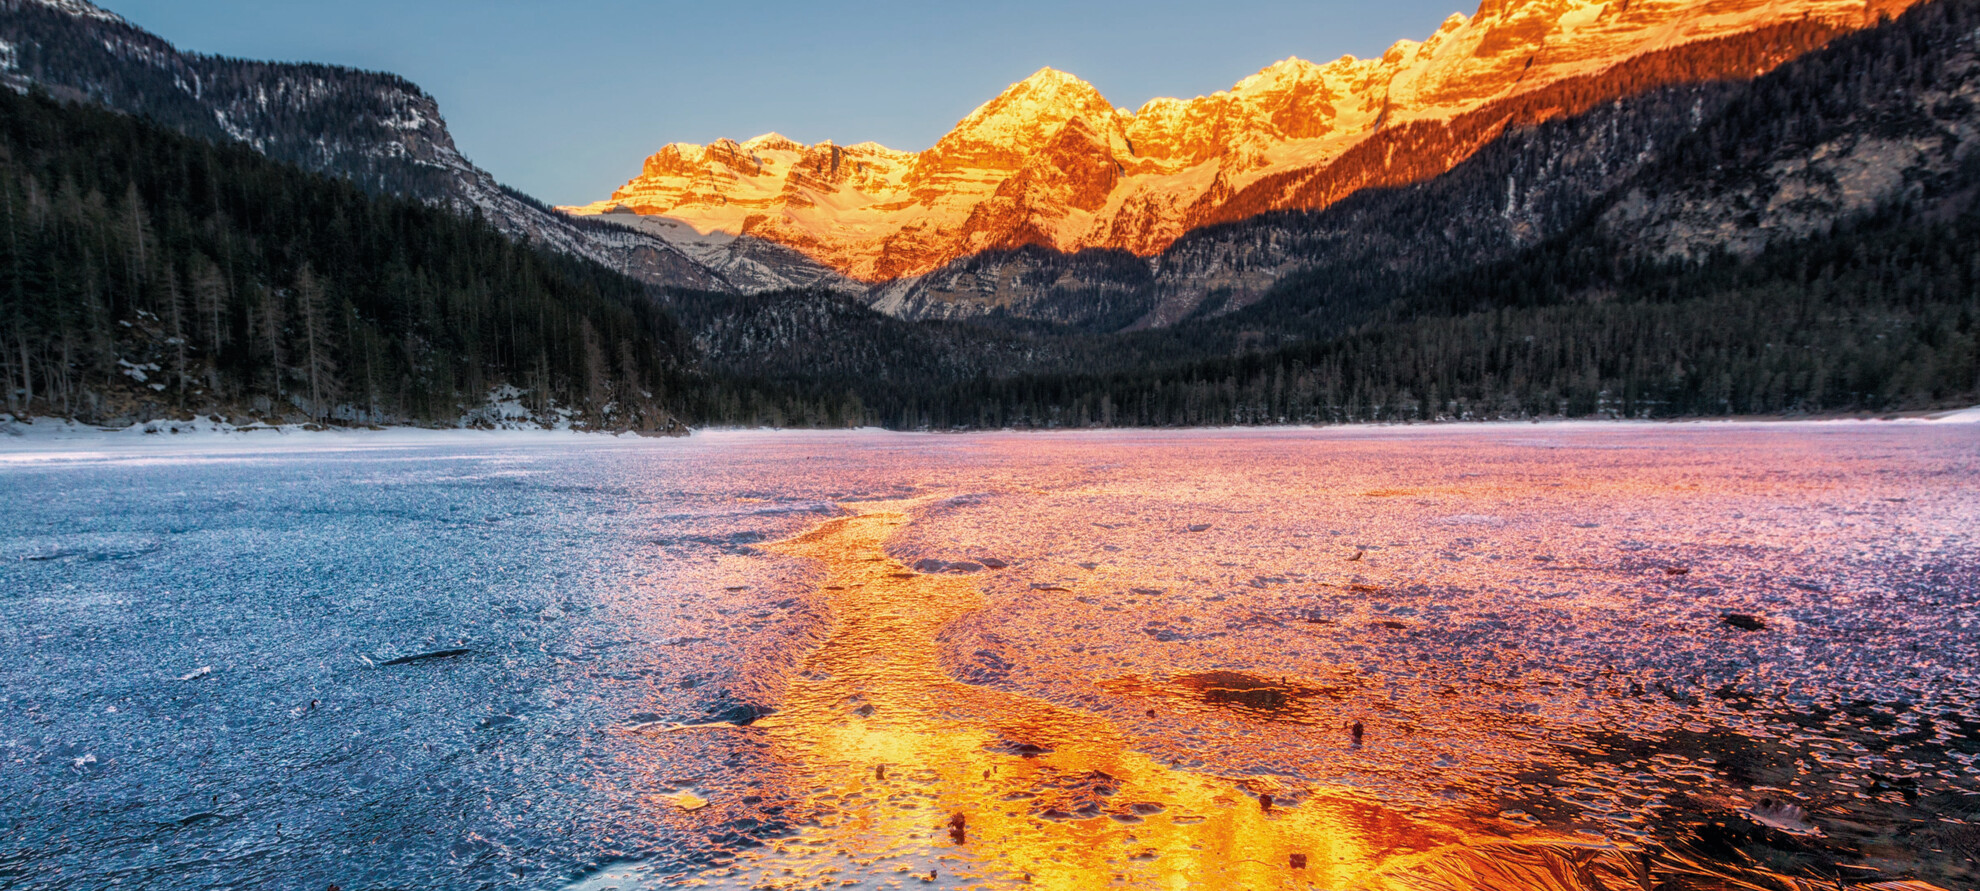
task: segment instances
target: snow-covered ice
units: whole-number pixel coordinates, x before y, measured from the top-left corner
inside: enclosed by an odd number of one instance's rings
[[[1978,799],[1980,544],[1980,411],[1893,422],[1503,425],[979,435],[714,431],[674,440],[523,431],[103,431],[37,424],[0,428],[0,820],[0,883],[11,887],[626,887],[694,880],[718,887],[899,881],[910,866],[945,886],[1014,884],[1010,853],[1085,837],[1059,879],[1213,877],[1236,863],[1169,850],[1232,818],[1230,843],[1343,871],[1378,854],[1323,861],[1292,829],[1325,824],[1346,842],[1566,835],[1618,845],[1666,839],[1699,813],[1838,844],[1878,826],[1879,864],[1962,888],[1958,864],[1931,854]],[[863,653],[924,654],[898,677],[862,674]]]

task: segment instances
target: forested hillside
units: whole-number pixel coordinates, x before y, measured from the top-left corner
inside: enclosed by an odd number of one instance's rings
[[[1949,220],[1925,218],[1905,205],[1823,235],[1781,244],[1750,261],[1722,255],[1703,262],[1618,260],[1619,246],[1599,238],[1565,239],[1501,263],[1398,295],[1384,318],[1342,334],[1273,349],[1168,365],[1116,364],[1112,371],[956,376],[931,367],[920,377],[850,376],[725,379],[730,392],[711,415],[725,423],[865,423],[901,428],[1237,425],[1411,420],[1558,417],[1660,418],[1919,410],[1980,403],[1980,244],[1980,213],[1969,210]],[[1033,344],[1035,366],[1106,363],[1119,338],[1043,339]],[[1010,360],[1013,348],[985,334],[973,342],[978,361]],[[875,317],[866,323],[880,330],[908,324]],[[1980,170],[1968,169],[1967,187],[1980,189]]]
[[[946,398],[949,388],[960,382],[1001,378],[1026,369],[1059,365],[1079,341],[1027,326],[1009,330],[964,323],[906,321],[877,312],[845,294],[820,289],[746,296],[676,291],[668,295],[670,309],[692,332],[703,378],[688,409],[700,423],[724,426],[782,426],[827,427],[874,425],[881,420],[875,409],[903,398]]]
[[[106,425],[187,413],[353,423],[453,423],[486,407],[497,388],[514,387],[511,411],[598,428],[664,430],[680,424],[673,411],[690,360],[679,326],[646,296],[646,287],[598,266],[516,242],[485,223],[407,198],[370,196],[351,183],[269,160],[245,146],[191,139],[151,122],[87,106],[0,89],[0,372],[10,413],[53,414]]]
[[[467,214],[478,212],[502,232],[612,267],[647,282],[721,290],[732,286],[728,279],[665,241],[618,226],[586,226],[502,185],[459,152],[435,98],[399,76],[324,64],[263,62],[182,51],[165,40],[83,0],[0,0],[0,84],[19,90],[37,86],[59,99],[76,99],[146,118],[183,134],[216,142],[239,142],[272,159],[349,180],[371,193],[414,197]],[[756,278],[778,284],[779,276],[750,266]]]
[[[1884,218],[1776,249],[1752,262],[1721,259],[1698,266],[1636,267],[1616,279],[1550,250],[1411,296],[1424,311],[1323,341],[1166,369],[1077,376],[1030,376],[963,386],[939,403],[899,402],[893,421],[1034,426],[1259,424],[1567,416],[1653,418],[1912,410],[1980,403],[1980,254],[1980,216],[1969,212],[1950,222],[1906,224]]]
[[[244,141],[270,157],[351,180],[368,191],[416,196],[430,201],[452,199],[460,163],[437,131],[437,107],[418,87],[395,75],[314,64],[286,64],[181,54],[167,42],[109,14],[91,15],[31,0],[0,0],[0,35],[14,48],[0,78],[17,87],[40,85],[59,98],[72,98],[143,116],[178,132],[217,142]]]

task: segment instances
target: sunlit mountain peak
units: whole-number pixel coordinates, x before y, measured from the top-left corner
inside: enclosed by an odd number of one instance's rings
[[[1405,125],[1446,126],[1469,114],[1497,115],[1495,123],[1465,130],[1496,134],[1515,113],[1510,102],[1560,87],[1572,99],[1549,106],[1553,115],[1680,80],[1755,76],[1846,31],[1868,26],[1921,0],[1484,0],[1474,15],[1452,14],[1422,41],[1400,41],[1375,58],[1347,56],[1322,64],[1293,56],[1271,64],[1227,89],[1188,99],[1151,99],[1132,112],[1116,106],[1087,81],[1057,68],[1042,67],[971,112],[926,151],[904,153],[873,144],[807,147],[771,133],[740,143],[667,146],[609,200],[572,211],[599,214],[617,207],[684,220],[700,231],[753,235],[796,248],[854,278],[877,282],[918,275],[980,250],[1036,244],[1064,251],[1106,247],[1152,256],[1195,228],[1270,211],[1319,209],[1361,186],[1312,186],[1366,142]],[[1389,153],[1390,170],[1344,176],[1349,182],[1398,184],[1449,170],[1492,137],[1418,138],[1406,160]]]

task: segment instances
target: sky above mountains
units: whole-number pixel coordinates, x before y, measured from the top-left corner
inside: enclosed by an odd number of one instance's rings
[[[247,58],[334,63],[401,73],[437,96],[463,152],[505,182],[555,204],[600,200],[638,171],[642,159],[668,142],[744,138],[774,130],[806,143],[830,139],[845,145],[871,139],[906,151],[925,148],[978,105],[1044,65],[1060,68],[1090,81],[1114,103],[1132,108],[1155,96],[1189,97],[1221,90],[1274,61],[1294,55],[1323,62],[1347,54],[1374,57],[1398,39],[1424,39],[1451,13],[1475,11],[1470,0],[1220,0],[1100,0],[1072,3],[1037,0],[977,4],[896,0],[728,3],[628,0],[104,0],[101,4],[186,49]]]

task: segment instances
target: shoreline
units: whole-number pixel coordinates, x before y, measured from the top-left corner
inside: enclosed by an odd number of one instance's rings
[[[38,456],[49,458],[85,457],[69,449],[90,450],[106,447],[221,446],[230,451],[333,451],[457,444],[508,446],[563,443],[638,442],[676,442],[700,438],[768,435],[830,437],[857,434],[898,436],[1041,435],[1268,435],[1306,432],[1357,435],[1447,432],[1506,432],[1529,430],[1619,431],[1747,427],[1760,429],[1802,427],[1831,430],[1980,425],[1980,406],[1954,410],[1808,416],[1735,416],[1719,418],[1629,419],[1550,418],[1519,420],[1453,420],[1307,425],[1257,425],[1184,427],[1016,428],[894,431],[883,428],[701,427],[679,436],[542,427],[319,427],[315,425],[256,425],[243,427],[202,419],[187,421],[152,421],[120,429],[47,418],[22,420],[0,412],[0,454],[17,459]]]

